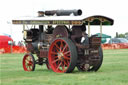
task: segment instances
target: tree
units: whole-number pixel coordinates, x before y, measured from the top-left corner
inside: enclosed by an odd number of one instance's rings
[[[125,38],[125,34],[119,34],[119,36],[117,37],[121,38]]]
[[[118,34],[118,32],[116,32],[116,34],[115,38],[127,38],[128,36],[128,32],[127,32],[123,34]]]
[[[116,38],[120,37],[118,36],[118,32],[116,32]]]
[[[128,35],[128,32],[126,32],[125,35]]]
[[[128,39],[128,32],[126,32],[125,35],[126,39]]]

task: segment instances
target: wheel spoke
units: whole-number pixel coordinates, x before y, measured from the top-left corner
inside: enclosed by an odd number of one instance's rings
[[[65,55],[71,52],[69,51],[63,53],[65,54]]]
[[[71,61],[67,60],[67,66],[71,63],[69,62]]]
[[[58,52],[59,52],[60,48],[55,42],[55,46]],[[59,49],[59,50],[58,51],[58,49]]]
[[[70,57],[68,57],[64,55],[64,57],[63,55],[64,59],[70,60]]]
[[[29,62],[26,62],[25,65],[28,66]]]
[[[53,54],[57,55],[57,53],[52,51],[51,50],[51,54]]]
[[[69,64],[65,61],[67,60],[64,60],[64,64],[67,65]]]
[[[30,60],[28,61],[33,61],[31,56],[29,56],[29,58]]]
[[[30,72],[32,69],[30,65],[29,68]]]
[[[55,60],[51,62],[54,63],[55,63],[60,60],[58,59]]]
[[[65,67],[65,62],[62,66],[63,71],[64,73]]]
[[[24,59],[29,62],[29,59],[28,58]]]
[[[29,67],[27,64],[27,69],[28,71]]]
[[[29,61],[27,60],[25,60],[25,63],[29,63]]]
[[[63,41],[61,41],[60,47],[60,51],[62,51],[63,47]]]
[[[25,68],[28,68],[28,64],[24,65],[27,67]]]
[[[69,54],[65,54],[65,56],[72,56]]]
[[[56,70],[57,72],[60,66],[61,66],[62,62],[59,62],[61,63],[57,66]]]
[[[64,52],[64,51],[67,47],[69,45],[66,44],[63,49],[62,52]]]

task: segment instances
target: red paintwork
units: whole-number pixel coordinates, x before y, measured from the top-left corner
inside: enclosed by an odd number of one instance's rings
[[[31,56],[27,55],[25,55],[23,59],[23,67],[25,71],[32,71],[33,66],[33,62]]]
[[[70,50],[67,43],[63,40],[62,39],[58,39],[54,41],[51,45],[49,49],[50,49],[49,52],[49,57],[48,55],[49,63],[53,71],[58,73],[62,73],[66,72],[67,68],[68,69],[70,63],[70,59],[71,53],[70,55]],[[63,54],[61,57],[61,52]],[[58,44],[59,42],[60,44],[61,45]]]
[[[12,53],[27,53],[27,51],[26,47],[22,46],[12,46]],[[0,54],[7,53],[11,53],[11,48],[9,47],[5,48],[0,48]]]
[[[115,44],[102,44],[102,48],[105,49],[128,49],[128,43],[119,43]]]
[[[8,37],[9,36],[0,35],[0,48],[10,48],[10,45],[8,45],[8,41],[13,41],[12,38]]]
[[[121,49],[126,48],[128,49],[128,43],[121,43],[117,44]]]

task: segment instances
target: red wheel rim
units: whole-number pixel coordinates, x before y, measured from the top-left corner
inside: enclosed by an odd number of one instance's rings
[[[32,71],[34,66],[34,60],[33,62],[32,56],[31,56],[27,54],[27,55],[24,56],[23,61],[23,67],[25,71]]]
[[[48,64],[46,64],[46,65],[49,71],[51,68],[52,67]]]
[[[49,57],[48,55],[49,59],[49,63],[53,71],[58,73],[62,73],[66,72],[70,64],[71,59],[70,59],[71,57],[71,53],[68,45],[65,41],[61,39],[58,39],[54,41],[51,45],[49,49]]]

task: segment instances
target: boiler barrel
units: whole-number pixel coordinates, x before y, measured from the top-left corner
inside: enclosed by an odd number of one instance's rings
[[[56,14],[58,16],[68,16],[73,13],[75,15],[73,16],[78,16],[82,15],[82,10],[78,9],[79,10],[57,10],[45,11],[45,15],[50,16],[52,16]]]

